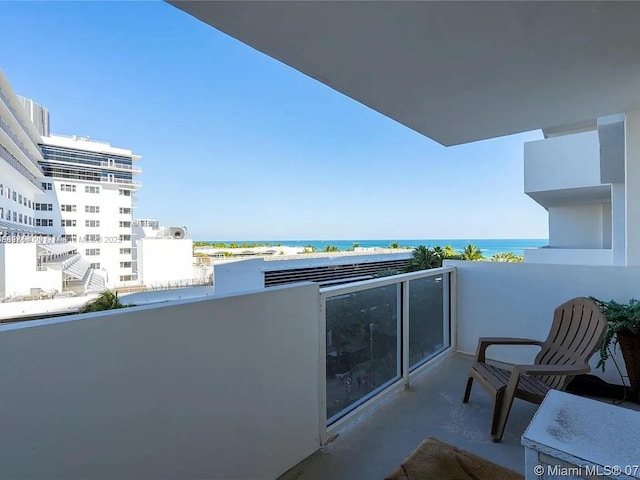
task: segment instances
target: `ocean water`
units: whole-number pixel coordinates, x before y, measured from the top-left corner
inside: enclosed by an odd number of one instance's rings
[[[268,243],[272,245],[301,246],[313,245],[319,251],[323,250],[328,246],[334,246],[341,250],[353,249],[355,243],[362,247],[388,247],[392,243],[396,243],[403,248],[414,248],[420,245],[431,247],[448,245],[461,252],[468,244],[472,244],[479,248],[486,258],[500,252],[509,252],[519,255],[523,255],[525,249],[542,247],[548,244],[548,239],[422,239],[400,240],[396,239],[380,240],[361,240],[355,239],[353,240],[252,240],[224,241],[227,245],[234,242],[239,245],[243,243]],[[212,242],[220,242],[215,240],[205,240]]]

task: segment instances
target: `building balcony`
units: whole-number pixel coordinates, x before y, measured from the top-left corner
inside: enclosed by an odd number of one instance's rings
[[[318,284],[304,283],[233,295],[177,300],[111,311],[0,326],[0,381],[4,393],[0,421],[0,463],[6,478],[152,478],[359,479],[384,478],[426,437],[433,436],[523,473],[525,455],[519,440],[537,407],[516,399],[502,444],[490,441],[491,401],[482,389],[474,387],[470,403],[461,404],[468,368],[479,336],[546,338],[555,307],[569,298],[584,295],[626,301],[636,293],[640,270],[632,268],[449,261],[444,268],[319,289]],[[537,350],[529,347],[508,347],[487,353],[496,361],[530,363]],[[619,382],[614,368],[608,366],[605,381]]]
[[[141,187],[141,183],[138,182],[132,179],[125,179],[108,176],[104,176],[100,178],[100,182],[105,182],[117,184],[128,185],[134,188],[136,188]]]
[[[610,185],[603,185],[601,177],[600,144],[597,130],[554,137],[525,143],[524,158],[524,192],[544,207],[576,203],[610,202]]]
[[[18,137],[12,130],[10,126],[0,117],[0,128],[13,142],[35,167],[39,170],[41,169],[39,162],[41,158],[37,158]]]
[[[524,253],[526,262],[532,263],[553,264],[586,265],[613,265],[613,252],[611,248],[552,248],[544,247],[535,249],[526,249]]]
[[[130,171],[134,174],[138,174],[142,173],[142,169],[139,167],[135,167],[131,165],[118,163],[114,162],[99,162],[101,167],[108,169],[112,169],[116,171]]]

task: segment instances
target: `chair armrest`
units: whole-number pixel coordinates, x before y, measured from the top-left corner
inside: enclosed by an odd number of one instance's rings
[[[577,375],[590,372],[590,367],[585,364],[568,366],[566,365],[514,365],[513,369],[511,373],[505,394],[507,398],[513,398],[521,377],[523,375]]]
[[[521,338],[495,337],[481,337],[478,342],[478,346],[475,360],[478,362],[486,362],[486,349],[492,345],[530,345],[541,346],[544,342],[537,340]]]
[[[537,376],[538,375],[576,375],[589,373],[591,370],[588,364],[581,364],[577,365],[514,365],[513,372],[517,372],[519,374],[524,374]]]

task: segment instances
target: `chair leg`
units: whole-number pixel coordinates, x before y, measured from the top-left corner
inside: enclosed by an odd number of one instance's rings
[[[495,437],[499,424],[500,414],[502,410],[505,388],[503,387],[496,390],[494,400],[494,406],[490,433],[496,442]]]
[[[463,399],[463,403],[467,403],[469,399],[473,382],[474,379],[472,375],[470,375],[467,381],[466,387]]]
[[[512,405],[519,378],[519,375],[513,375],[510,380],[509,385],[506,389],[503,389],[504,393],[501,403],[501,407],[498,416],[495,431],[492,435],[494,442],[500,442],[502,439],[507,421]],[[498,412],[494,412],[494,414]]]

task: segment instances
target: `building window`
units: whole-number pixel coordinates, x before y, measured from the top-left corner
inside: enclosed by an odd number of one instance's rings
[[[61,237],[62,240],[66,242],[76,242],[77,240],[77,235],[75,234],[63,234]],[[38,221],[36,218],[36,222]]]
[[[35,203],[35,210],[46,211],[52,211],[52,209],[53,205],[49,203]]]
[[[100,242],[101,240],[101,236],[98,234],[86,234],[85,237],[85,242]]]
[[[100,221],[98,220],[85,220],[85,227],[95,228],[100,227]]]
[[[131,281],[132,279],[132,275],[120,275],[120,281],[124,282],[125,281]]]
[[[100,187],[96,186],[85,186],[85,193],[97,194],[100,193]]]
[[[85,249],[85,255],[87,256],[91,256],[100,255],[100,249],[98,248],[94,248],[90,249]]]
[[[15,190],[12,193],[12,197],[13,201],[17,201],[17,194]]]
[[[122,241],[130,241],[131,239],[131,235],[119,235],[119,240]]]
[[[17,212],[14,211],[13,214],[13,221],[16,222],[17,222]]]
[[[61,226],[64,227],[76,227],[76,220],[74,219],[64,219],[62,220],[61,221]]]
[[[85,212],[88,213],[100,213],[100,207],[98,206],[87,205],[86,207],[85,205]]]
[[[61,184],[60,186],[60,190],[62,191],[69,192],[76,192],[76,185],[70,184]]]
[[[29,198],[28,203],[28,208],[32,208],[32,202]]]
[[[75,212],[77,211],[77,207],[76,205],[66,204],[62,204],[61,207],[61,211],[64,212]]]
[[[120,248],[120,254],[123,255],[130,255],[132,249],[130,248]]]
[[[91,263],[90,266],[91,268],[96,269],[100,269],[100,263]]]
[[[11,190],[8,186],[7,188],[7,198],[10,199],[11,199]]]
[[[0,184],[0,196],[3,196],[4,194],[4,189],[3,184]]]
[[[9,210],[7,210],[6,218],[7,220],[11,220],[11,211]]]
[[[120,262],[120,268],[131,268],[132,262],[128,261],[124,262]]]
[[[131,214],[131,208],[126,208],[120,207],[119,209],[119,213],[122,214]]]
[[[119,195],[124,196],[131,196],[131,191],[126,189],[119,189]]]
[[[43,189],[46,190],[52,190],[52,183],[47,182],[43,182],[42,185]]]
[[[23,202],[23,198],[21,194],[19,194],[18,197],[18,203],[22,204]]]
[[[19,215],[19,219],[18,221],[19,223],[23,223],[23,214],[20,213]]]
[[[53,226],[53,219],[48,219],[44,218],[46,219],[36,219],[36,226],[51,227]]]
[[[29,225],[33,225],[33,218],[31,217],[29,217]]]
[[[120,227],[129,228],[131,227],[131,222],[129,221],[120,221],[119,224]]]

